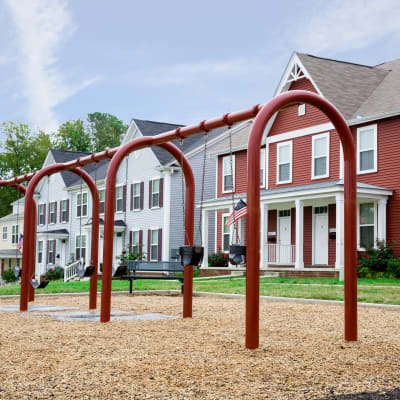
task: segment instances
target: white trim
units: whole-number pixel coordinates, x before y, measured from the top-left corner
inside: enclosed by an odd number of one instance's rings
[[[226,193],[231,193],[235,191],[235,154],[232,154],[232,171],[230,171],[230,159],[231,155],[222,156],[221,158],[222,166],[222,173],[221,192],[225,194]],[[232,189],[228,190],[224,190],[224,177],[230,175],[233,174],[232,177]],[[224,159],[228,159],[227,158],[229,159],[229,174],[224,174]]]
[[[373,173],[377,172],[377,154],[378,150],[377,135],[377,124],[373,124],[373,125],[364,126],[359,128],[357,128],[357,174],[364,174]],[[360,134],[364,132],[362,131],[368,131],[372,129],[373,131],[373,135],[374,147],[368,150],[363,150],[366,151],[373,150],[374,152],[374,166],[372,169],[361,171],[360,168]]]
[[[161,253],[162,260],[169,261],[170,259],[170,241],[171,211],[171,203],[170,199],[171,195],[171,174],[167,172],[164,176],[163,199],[163,209],[164,207],[163,215],[162,248],[162,255]]]
[[[335,129],[334,125],[331,122],[317,125],[305,128],[295,130],[267,137],[267,144],[294,139],[296,138],[323,132],[330,131]]]
[[[292,169],[293,163],[292,154],[293,154],[292,150],[293,146],[293,142],[291,141],[287,141],[285,142],[281,142],[277,144],[276,152],[277,152],[276,176],[276,183],[277,185],[282,184],[292,183]],[[284,181],[280,181],[279,178],[279,168],[280,164],[279,149],[285,146],[289,146],[289,158],[290,162],[289,167],[289,179]]]
[[[329,155],[330,149],[330,136],[329,132],[328,132],[321,134],[312,136],[312,147],[311,168],[312,172],[311,176],[311,180],[315,180],[329,177],[329,167],[330,159]],[[325,156],[326,158],[326,172],[324,175],[320,175],[316,176],[315,173],[315,162],[314,164],[315,156],[315,141],[323,138],[327,139],[326,140]],[[322,155],[321,157],[318,158],[322,158]]]
[[[266,147],[262,147],[260,150],[260,175],[263,179],[263,184],[261,185],[260,183],[260,188],[266,188]],[[265,158],[264,159],[264,165],[262,165],[262,158]],[[261,175],[261,166],[262,168],[263,173]],[[263,153],[263,157],[262,156]]]
[[[298,104],[298,116],[302,116],[306,115],[306,104],[304,103],[300,104]]]
[[[219,173],[218,165],[218,161],[219,157],[218,156],[215,158],[216,164],[215,169],[216,173],[215,186],[215,197],[218,197],[218,171]]]

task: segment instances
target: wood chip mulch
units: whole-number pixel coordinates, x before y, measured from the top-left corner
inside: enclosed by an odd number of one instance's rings
[[[176,319],[156,321],[115,321],[105,324],[89,322],[57,322],[48,317],[24,316],[18,313],[0,312],[0,399],[256,399],[375,399],[380,397],[339,397],[350,394],[375,392],[387,393],[400,386],[400,311],[365,307],[359,309],[359,343],[346,343],[343,339],[343,307],[335,305],[261,302],[260,348],[253,351],[244,348],[244,300],[207,297],[195,297],[193,319]],[[112,298],[112,309],[181,316],[182,300],[180,296],[119,295]],[[37,298],[36,303],[79,307],[87,311],[88,298],[83,296]],[[0,304],[18,304],[18,299],[0,299]]]

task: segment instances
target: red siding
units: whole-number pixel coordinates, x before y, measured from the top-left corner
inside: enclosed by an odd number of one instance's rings
[[[304,245],[303,252],[304,266],[308,266],[312,264],[312,210],[312,206],[307,206],[309,207],[304,207],[304,228],[303,237]]]
[[[296,105],[284,109],[278,113],[270,132],[268,136],[271,136],[291,131],[308,127],[314,125],[318,125],[324,123],[329,122],[328,118],[319,110],[309,105],[306,105],[306,114],[298,117],[298,106]],[[290,90],[307,90],[316,93],[316,91],[311,82],[307,79],[302,79],[291,84]]]
[[[328,242],[328,264],[329,266],[333,266],[335,265],[336,253],[336,240],[334,239],[330,239],[329,237]],[[328,209],[328,229],[335,228],[336,226],[336,205],[334,204],[329,204]],[[329,236],[329,231],[328,234]]]

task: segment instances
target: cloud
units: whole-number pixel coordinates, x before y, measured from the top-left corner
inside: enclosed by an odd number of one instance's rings
[[[397,0],[355,0],[347,1],[337,0],[332,2],[318,2],[323,6],[316,11],[306,23],[302,25],[296,35],[296,45],[300,50],[313,53],[330,52],[342,52],[360,49],[365,47],[383,38],[387,35],[400,32],[400,2]]]
[[[58,69],[57,51],[64,39],[71,36],[76,28],[73,24],[66,0],[17,0],[6,0],[10,9],[12,18],[16,28],[19,47],[18,65],[22,75],[23,94],[28,100],[28,111],[31,121],[36,125],[49,132],[55,131],[59,124],[53,108],[59,104],[95,82],[98,78],[92,78],[76,84],[67,84]]]

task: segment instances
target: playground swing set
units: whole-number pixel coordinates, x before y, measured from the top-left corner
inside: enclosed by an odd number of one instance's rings
[[[194,244],[194,207],[195,189],[193,172],[183,152],[184,139],[194,134],[203,133],[205,137],[204,149],[206,154],[208,134],[210,130],[225,126],[229,128],[236,123],[254,118],[248,142],[247,183],[247,219],[246,246],[239,243],[236,223],[236,243],[231,243],[229,259],[232,264],[246,264],[246,312],[245,345],[247,349],[256,349],[259,345],[259,317],[260,205],[260,151],[262,139],[268,122],[274,114],[289,106],[299,104],[309,104],[319,109],[331,120],[339,136],[342,145],[344,158],[344,210],[345,258],[344,340],[349,341],[357,341],[357,282],[356,259],[356,168],[355,147],[351,132],[346,122],[339,112],[330,102],[318,95],[307,91],[289,91],[276,97],[263,106],[257,105],[249,109],[231,113],[193,125],[180,128],[154,136],[137,138],[121,146],[65,163],[55,164],[46,167],[39,171],[0,182],[0,186],[12,186],[25,193],[24,246],[22,260],[20,311],[27,311],[29,301],[34,301],[34,289],[39,288],[31,279],[31,286],[28,281],[34,274],[35,269],[36,225],[36,205],[33,197],[34,189],[42,178],[61,171],[70,171],[80,176],[82,185],[84,180],[91,191],[93,203],[92,217],[91,261],[89,266],[81,269],[82,276],[90,276],[89,309],[96,309],[99,226],[99,194],[94,180],[81,168],[86,165],[98,161],[111,158],[106,179],[104,234],[103,262],[100,322],[110,322],[111,304],[111,280],[118,272],[113,270],[113,242],[116,184],[116,177],[120,164],[126,156],[135,151],[152,146],[158,146],[169,152],[181,166],[182,175],[182,191],[184,212],[184,243],[179,250],[184,271],[183,318],[192,317],[193,267],[201,264],[204,252],[201,234],[200,235],[200,246]],[[201,207],[203,202],[205,171],[205,159],[204,159],[202,180]],[[181,149],[170,142],[177,139],[181,141]],[[232,159],[231,131],[229,131],[230,153]],[[232,193],[232,207],[235,214],[234,197]],[[20,184],[29,181],[27,189]],[[232,177],[233,168],[231,160]]]

